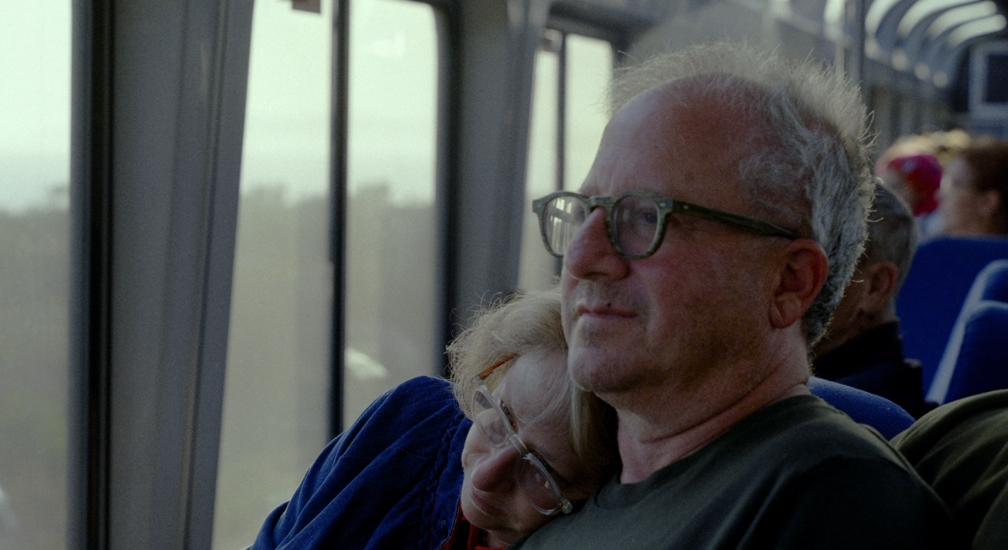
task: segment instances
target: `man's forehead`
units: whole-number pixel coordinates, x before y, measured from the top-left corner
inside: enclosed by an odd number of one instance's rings
[[[632,187],[668,192],[662,188],[671,182],[687,185],[710,180],[734,180],[741,159],[747,152],[745,131],[739,129],[740,113],[706,91],[695,81],[674,81],[634,97],[616,113],[606,128],[595,167],[582,187],[584,194],[608,194],[608,188],[625,178],[639,178]]]

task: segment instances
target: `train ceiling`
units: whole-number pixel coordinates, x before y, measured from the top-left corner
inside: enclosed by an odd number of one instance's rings
[[[1005,15],[1008,11],[1008,0],[865,0],[864,10],[865,32],[865,56],[873,61],[913,75],[938,89],[945,89],[951,86],[970,46],[987,41],[1004,40],[1007,36]],[[648,24],[657,25],[666,19],[720,0],[556,0],[550,13],[562,16],[603,20],[610,24],[622,25],[632,32]],[[756,7],[807,32],[817,34],[838,44],[848,44],[855,35],[853,18],[845,15],[845,5],[853,5],[857,0],[725,0],[751,8]]]

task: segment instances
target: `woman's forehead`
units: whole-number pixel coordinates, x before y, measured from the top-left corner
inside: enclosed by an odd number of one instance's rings
[[[560,352],[547,353],[526,353],[516,359],[495,392],[512,410],[519,420],[533,422],[551,409],[556,409],[555,404],[566,397],[560,393],[564,390],[563,378],[566,374],[566,365],[565,356]]]
[[[566,394],[566,357],[562,352],[524,354],[518,357],[494,392],[495,396],[506,406],[515,429],[526,443],[535,446],[538,440],[557,440],[569,447],[569,400]]]

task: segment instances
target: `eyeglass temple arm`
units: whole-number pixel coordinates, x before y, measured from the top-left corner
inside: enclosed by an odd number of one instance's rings
[[[517,354],[510,354],[496,362],[479,373],[476,378],[480,380],[484,380],[495,370],[499,367],[517,357]]]
[[[766,221],[757,218],[682,202],[676,201],[672,210],[732,226],[760,235],[784,237],[790,239],[796,239],[800,237],[794,232]]]

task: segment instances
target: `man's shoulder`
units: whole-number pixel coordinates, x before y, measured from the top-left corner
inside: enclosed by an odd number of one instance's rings
[[[697,480],[724,488],[735,498],[744,498],[754,502],[788,498],[805,491],[817,480],[825,478],[838,485],[838,490],[859,493],[867,489],[875,490],[881,479],[901,488],[913,487],[920,498],[932,499],[933,494],[914,471],[910,463],[901,455],[876,431],[858,423],[815,396],[803,395],[789,398],[767,406],[746,418],[696,452],[653,474],[648,490],[661,492],[671,488],[677,499],[682,497],[683,483],[694,484]]]
[[[793,485],[798,492],[814,485],[812,480],[827,478],[841,491],[848,491],[856,494],[878,490],[881,482],[904,493],[895,497],[897,501],[916,500],[938,501],[937,497],[916,472],[912,464],[875,430],[856,422],[815,396],[798,396],[775,404],[753,415],[748,427],[744,421],[735,427],[752,434],[744,461],[751,461],[755,476]]]
[[[814,522],[827,531],[844,528],[845,523],[879,531],[878,536],[884,538],[886,529],[917,529],[926,534],[940,527],[952,533],[952,518],[946,505],[920,477],[907,459],[897,451],[876,431],[856,422],[819,399],[811,396],[800,396],[777,404],[764,411],[765,419],[755,419],[766,425],[766,437],[760,451],[752,453],[765,458],[763,475],[776,481],[775,487],[768,496],[768,512],[780,515],[787,531],[809,536],[806,527],[787,522],[787,517],[802,518],[802,522]]]
[[[877,458],[897,463],[904,467],[910,468],[902,458],[877,431],[855,421],[816,396],[804,395],[789,398],[768,406],[740,422],[733,430],[750,433],[754,444],[777,450],[802,449],[801,455],[785,455],[781,457],[812,462],[838,456],[847,456],[853,458]]]

